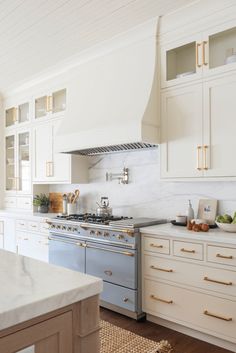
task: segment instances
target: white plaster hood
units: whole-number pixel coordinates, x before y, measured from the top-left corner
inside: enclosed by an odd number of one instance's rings
[[[159,143],[159,135],[157,77],[157,46],[156,41],[158,20],[154,19],[114,39],[105,45],[107,49],[99,53],[80,65],[72,83],[68,87],[68,95],[66,116],[58,132],[56,143],[57,152],[85,154],[91,154],[150,147]]]

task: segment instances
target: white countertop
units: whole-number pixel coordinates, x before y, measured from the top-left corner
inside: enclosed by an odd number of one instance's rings
[[[100,293],[102,290],[102,281],[101,279],[42,262],[26,257],[18,255],[0,249],[0,281],[1,285],[0,296],[0,330],[25,321],[71,304]]]
[[[1,216],[4,217],[19,218],[26,219],[33,219],[37,218],[39,220],[44,220],[48,218],[53,218],[57,216],[57,213],[43,213],[33,212],[35,213],[24,211],[26,212],[22,211],[18,212],[19,211],[14,211],[2,209],[0,209],[0,218]]]
[[[142,234],[148,234],[162,236],[168,236],[182,238],[188,240],[195,241],[193,240],[207,241],[230,244],[236,245],[236,233],[230,233],[224,232],[218,228],[211,229],[207,232],[198,232],[190,231],[185,227],[177,226],[167,223],[168,224],[157,225],[146,227],[141,228],[140,230]]]

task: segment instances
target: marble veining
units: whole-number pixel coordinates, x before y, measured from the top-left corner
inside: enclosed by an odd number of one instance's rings
[[[33,318],[46,313],[71,304],[100,293],[102,290],[102,280],[95,277],[89,276],[60,267],[55,266],[26,257],[17,255],[0,249],[0,281],[1,285],[0,298],[0,330]]]
[[[118,153],[90,157],[89,184],[67,185],[54,185],[50,186],[50,191],[61,191],[68,192],[78,187],[82,193],[78,205],[78,212],[96,211],[96,201],[99,201],[101,196],[108,196],[113,210],[113,214],[140,217],[138,216],[163,217],[169,219],[173,219],[177,213],[185,213],[187,206],[188,199],[191,199],[196,213],[199,199],[204,198],[215,198],[219,200],[219,212],[233,213],[236,209],[236,182],[224,181],[202,181],[180,182],[162,181],[160,178],[160,163],[159,148],[152,150],[138,151]],[[128,167],[130,171],[130,183],[127,185],[119,185],[117,181],[105,182],[105,172],[120,173],[124,166]]]

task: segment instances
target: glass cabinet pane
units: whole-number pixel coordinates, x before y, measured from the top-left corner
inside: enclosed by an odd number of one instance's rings
[[[236,62],[236,28],[231,28],[233,29],[226,30],[222,32],[209,36],[209,67],[210,69],[229,64],[234,63]]]
[[[20,105],[19,104],[18,111],[18,122],[21,123],[29,121],[29,103],[25,103]]]
[[[29,150],[30,152],[29,145],[29,132],[24,132],[26,133],[20,133],[18,136],[18,178],[19,176],[18,181],[17,189],[20,191],[26,191],[24,192],[30,191],[30,184],[31,180],[30,175],[30,165]]]
[[[16,188],[15,168],[15,137],[13,134],[12,136],[8,136],[7,135],[5,144],[6,144],[6,190],[15,190]]]
[[[9,109],[7,109],[5,113],[6,123],[6,127],[8,127],[14,125],[17,121],[17,111],[15,107]]]
[[[188,44],[166,51],[166,81],[190,75],[196,73],[196,42],[193,42]]]
[[[52,112],[55,113],[60,112],[65,110],[66,106],[66,89],[64,89],[53,93],[52,96]]]
[[[48,97],[46,96],[42,96],[44,97],[40,97],[35,100],[35,119],[43,117],[47,115],[48,107]]]

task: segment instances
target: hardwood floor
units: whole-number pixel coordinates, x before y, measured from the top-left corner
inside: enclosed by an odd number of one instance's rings
[[[113,324],[123,328],[131,331],[144,337],[151,339],[155,341],[159,341],[163,339],[168,340],[170,344],[174,347],[174,353],[231,353],[230,351],[223,349],[207,343],[172,330],[155,324],[147,321],[145,322],[137,322],[134,320],[113,312],[107,309],[101,308],[101,318]]]

